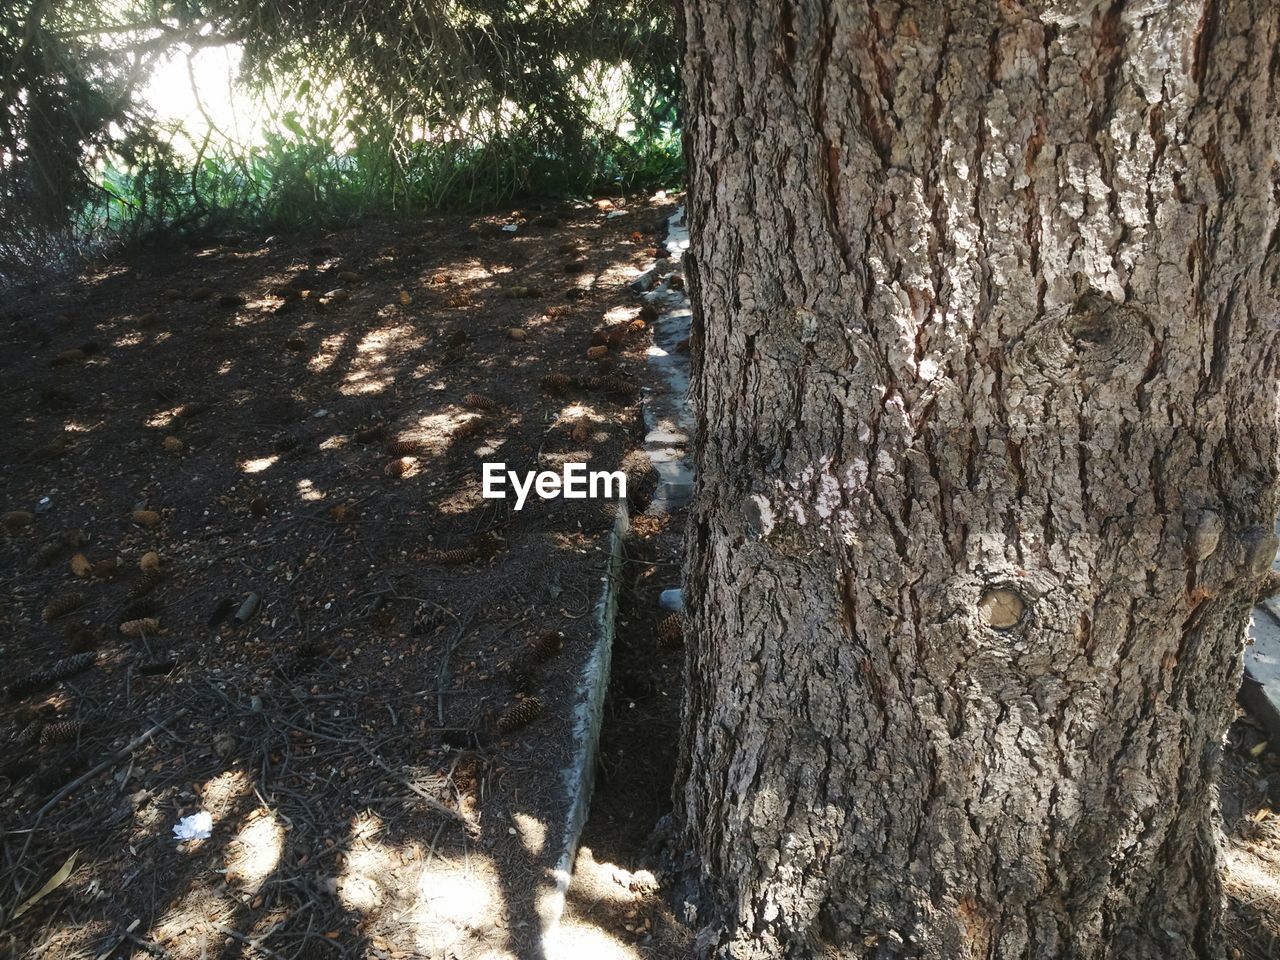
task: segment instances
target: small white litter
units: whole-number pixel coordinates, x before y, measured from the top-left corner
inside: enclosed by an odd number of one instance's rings
[[[210,812],[202,810],[194,814],[181,818],[173,829],[175,837],[179,841],[206,839],[211,836],[212,826],[212,818]]]
[[[621,210],[613,210],[606,214],[606,219],[613,219],[625,216],[627,211]]]
[[[518,224],[511,223],[513,224],[506,224],[501,227],[501,231],[512,233],[517,232],[518,228]]]

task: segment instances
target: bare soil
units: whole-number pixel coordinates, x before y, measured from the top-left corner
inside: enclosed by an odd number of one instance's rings
[[[502,461],[520,472],[585,461],[591,469],[618,469],[639,437],[638,394],[647,338],[626,281],[650,262],[667,205],[632,201],[613,217],[592,205],[515,211],[511,217],[366,223],[336,232],[117,256],[71,280],[21,292],[4,304],[0,567],[4,583],[0,783],[0,910],[5,952],[13,956],[534,957],[565,799],[561,771],[569,755],[571,694],[587,649],[613,504],[595,500],[507,501],[481,498],[481,462]],[[210,839],[178,844],[171,833],[180,818],[203,809],[214,818]],[[58,889],[14,915],[74,855],[74,868]],[[83,652],[91,662],[62,679],[42,673]]]

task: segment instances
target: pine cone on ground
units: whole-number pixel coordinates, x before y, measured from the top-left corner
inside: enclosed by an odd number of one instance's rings
[[[470,393],[462,398],[462,404],[469,409],[487,412],[493,412],[500,409],[500,404],[489,397],[476,393]]]
[[[547,392],[557,396],[566,394],[573,386],[573,379],[569,376],[563,373],[551,373],[543,377],[541,381],[542,388]]]
[[[44,689],[54,684],[47,668],[37,668],[12,681],[6,688],[7,695],[10,699],[17,700]]]
[[[157,633],[160,628],[159,620],[155,618],[141,618],[122,622],[119,627],[120,633],[126,637],[135,638]]]
[[[560,630],[548,629],[543,631],[529,641],[529,648],[532,655],[539,661],[546,661],[560,653],[563,647],[565,636]]]
[[[47,725],[40,731],[40,744],[53,744],[69,742],[77,739],[80,735],[84,728],[83,722],[76,720],[69,720]]]
[[[455,429],[451,435],[453,439],[466,439],[481,433],[487,426],[487,418],[483,416],[478,416],[461,424]]]
[[[155,589],[165,578],[159,570],[151,570],[143,573],[134,583],[126,594],[127,602],[137,601]]]
[[[684,637],[684,621],[683,614],[677,612],[671,614],[662,620],[658,630],[660,639],[665,646],[674,647],[682,645]]]
[[[36,719],[18,730],[14,736],[13,741],[14,745],[21,749],[32,746],[40,740],[43,724],[42,720]]]
[[[88,651],[60,659],[47,668],[46,672],[52,682],[58,682],[76,675],[94,665],[99,655],[94,651]]]
[[[59,541],[51,541],[41,546],[30,558],[30,565],[36,569],[45,569],[57,561],[65,548],[64,544]]]
[[[601,390],[608,395],[626,398],[633,398],[639,393],[640,387],[636,382],[618,375],[610,375],[599,379],[597,388]]]
[[[387,447],[387,453],[392,456],[397,457],[401,457],[413,454],[417,452],[420,446],[419,441],[409,438],[392,440]]]
[[[445,550],[430,548],[424,551],[424,559],[428,562],[446,566],[457,566],[472,563],[480,559],[481,553],[478,548],[472,546]]]
[[[527,725],[537,718],[542,712],[544,706],[538,698],[530,696],[521,697],[506,710],[499,719],[498,727],[501,732],[508,733]]]
[[[384,474],[394,479],[398,479],[403,478],[413,473],[416,464],[412,458],[408,457],[400,457],[389,462],[384,469]]]
[[[88,603],[88,597],[78,592],[71,592],[57,597],[46,606],[42,613],[42,619],[47,623],[76,610]]]

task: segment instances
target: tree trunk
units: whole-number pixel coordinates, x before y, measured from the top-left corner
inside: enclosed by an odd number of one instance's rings
[[[1277,182],[1278,6],[1269,0],[1190,3],[983,0],[687,2],[685,15],[699,481],[689,556],[690,649],[676,823],[707,897],[702,940],[717,957],[1172,958],[1213,956],[1221,901],[1213,802],[1221,740],[1230,716],[1252,588],[1275,554]]]

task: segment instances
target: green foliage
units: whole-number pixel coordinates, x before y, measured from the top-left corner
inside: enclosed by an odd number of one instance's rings
[[[106,242],[138,240],[161,230],[242,225],[274,230],[308,223],[350,220],[367,214],[469,206],[494,207],[530,195],[569,195],[674,185],[681,176],[674,11],[670,0],[544,0],[540,2],[417,0],[386,6],[357,0],[201,0],[23,0],[0,9],[0,55],[14,67],[0,82],[0,217],[22,227],[0,241],[0,275],[25,261],[47,264],[58,252]],[[158,61],[172,52],[230,43],[244,45],[243,86],[286,106],[266,133],[245,144],[212,126],[205,135],[161,127],[136,93]]]

